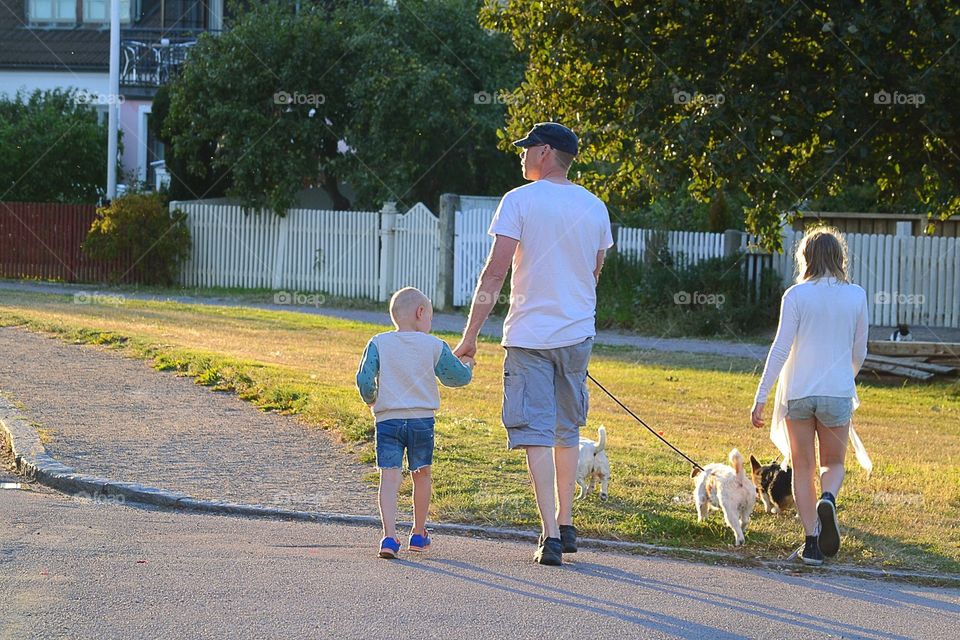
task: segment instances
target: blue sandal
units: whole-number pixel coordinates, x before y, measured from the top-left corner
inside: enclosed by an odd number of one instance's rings
[[[395,559],[400,551],[400,543],[398,539],[389,537],[384,537],[381,541],[380,546],[379,557],[386,559]]]
[[[412,552],[425,552],[430,545],[431,541],[425,529],[424,535],[416,534],[411,534],[408,545],[408,550]]]

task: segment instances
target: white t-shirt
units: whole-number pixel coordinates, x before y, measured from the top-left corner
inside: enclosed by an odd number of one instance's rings
[[[598,251],[609,249],[613,244],[609,215],[604,203],[582,186],[539,180],[511,190],[502,198],[489,229],[490,236],[503,235],[520,241],[512,265],[510,305],[504,324],[502,346],[550,349],[577,344],[595,335],[596,283],[594,276]]]

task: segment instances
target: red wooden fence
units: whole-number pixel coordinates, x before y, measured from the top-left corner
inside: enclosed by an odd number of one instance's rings
[[[92,282],[105,281],[124,272],[115,265],[89,259],[81,250],[81,245],[95,217],[96,205],[80,205],[53,203],[0,202],[0,278],[33,278],[79,282]]]

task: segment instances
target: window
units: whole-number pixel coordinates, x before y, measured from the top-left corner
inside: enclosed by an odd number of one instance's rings
[[[77,0],[28,0],[27,4],[28,14],[28,20],[31,24],[44,23],[77,23]],[[110,6],[111,0],[81,0],[83,22],[109,25],[110,19]],[[120,0],[120,23],[131,23],[131,0]]]
[[[83,8],[83,21],[87,23],[99,23],[110,24],[110,10],[111,0],[82,0]],[[120,23],[129,23],[131,18],[130,14],[131,4],[131,0],[120,0]]]
[[[28,0],[28,21],[32,23],[50,23],[57,22],[76,23],[76,0]]]

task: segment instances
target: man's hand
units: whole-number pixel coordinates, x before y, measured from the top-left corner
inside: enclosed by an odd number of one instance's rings
[[[763,410],[765,405],[762,403],[755,404],[751,414],[751,420],[753,424],[756,428],[760,428],[764,426],[763,414]]]
[[[472,359],[473,359],[477,352],[477,342],[476,338],[471,338],[464,336],[453,351],[454,355],[462,360],[466,357]]]
[[[471,356],[466,356],[466,355],[459,358],[462,363],[472,369],[476,366],[476,360]]]

